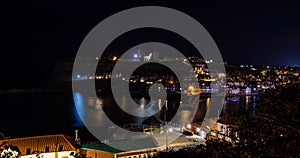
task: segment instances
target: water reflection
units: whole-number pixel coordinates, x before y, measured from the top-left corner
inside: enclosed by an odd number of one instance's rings
[[[253,115],[257,115],[256,110],[256,96],[254,96],[253,105],[252,109],[252,113]]]
[[[246,96],[246,98],[245,109],[248,110],[249,106],[248,108],[249,105],[249,101],[250,103],[251,96]]]
[[[82,95],[79,93],[74,93],[73,97],[74,99],[74,104],[72,112],[73,112],[74,120],[73,126],[82,126],[83,124],[81,119],[80,116],[86,116],[84,115],[85,113],[85,109],[84,107]]]
[[[193,121],[189,119],[191,118],[191,115],[192,114],[190,110],[182,110],[181,112],[180,110],[180,115],[178,116],[180,116],[178,120],[180,120],[176,123],[183,125],[188,123],[190,122],[184,122],[184,120],[188,120]]]
[[[210,105],[210,98],[206,98],[206,109],[209,109]]]
[[[161,106],[162,103],[161,99],[158,99],[158,108],[161,109],[162,108],[162,104]]]
[[[102,123],[104,115],[107,115],[115,124],[120,125],[124,124],[133,123],[141,124],[147,118],[143,117],[136,117],[129,114],[124,111],[117,105],[112,96],[107,96],[104,98],[99,97],[95,98],[88,98],[85,101],[84,98],[80,93],[74,93],[74,100],[77,111],[75,110],[73,111],[75,119],[75,124],[78,125],[82,123],[79,114],[83,120],[88,112],[84,105],[86,104],[92,112],[96,121],[98,125]],[[165,113],[167,121],[171,120],[174,115],[179,112],[180,119],[176,121],[179,123],[187,123],[182,121],[192,116],[190,106],[191,103],[183,103],[178,100],[173,99],[169,99],[163,104],[161,99],[155,100],[150,100],[143,97],[139,99],[135,98],[134,100],[139,104],[139,106],[133,107],[133,105],[128,105],[127,99],[124,95],[121,99],[122,100],[121,105],[124,109],[133,108],[138,111],[154,113],[159,119],[164,120]],[[253,109],[252,112],[256,116],[256,96],[241,96],[237,101],[233,101],[225,99],[223,109],[218,111],[221,117],[225,113],[249,109],[250,106]],[[198,109],[194,120],[203,119],[206,113],[210,106],[211,101],[211,97],[204,97],[199,99],[199,107],[193,106]],[[179,106],[183,106],[189,109],[185,110],[177,111]],[[96,113],[100,110],[105,112],[103,113]]]

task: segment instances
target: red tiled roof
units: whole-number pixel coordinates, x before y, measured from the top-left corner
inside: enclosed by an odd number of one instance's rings
[[[17,138],[4,140],[0,140],[1,145],[4,141],[6,145],[11,145],[16,146],[20,149],[21,155],[26,155],[27,153],[27,149],[30,148],[30,154],[34,151],[38,151],[42,153],[44,152],[48,152],[63,151],[71,151],[76,150],[75,144],[72,139],[71,137],[62,134],[58,135],[53,135],[37,136],[21,138]],[[48,151],[46,151],[46,148],[48,148]]]

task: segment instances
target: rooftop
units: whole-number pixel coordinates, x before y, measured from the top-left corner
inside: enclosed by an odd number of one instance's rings
[[[17,138],[4,140],[0,140],[0,144],[17,146],[19,149],[21,153],[21,155],[25,155],[34,153],[38,151],[38,152],[42,153],[46,152],[65,151],[71,151],[76,150],[76,146],[71,137],[61,134],[57,134],[59,135],[53,135],[37,136],[21,138]]]

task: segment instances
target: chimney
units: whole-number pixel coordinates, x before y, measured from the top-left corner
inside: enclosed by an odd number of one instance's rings
[[[78,129],[76,129],[75,132],[75,142],[78,142],[79,141],[78,137],[79,139],[78,134]]]

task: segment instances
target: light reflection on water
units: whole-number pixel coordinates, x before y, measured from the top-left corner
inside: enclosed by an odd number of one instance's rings
[[[134,117],[125,113],[123,111],[112,106],[116,104],[113,100],[112,96],[93,98],[84,97],[79,93],[75,93],[72,95],[68,93],[19,93],[15,94],[4,94],[0,95],[1,104],[2,104],[1,108],[3,121],[2,122],[4,128],[1,130],[12,135],[21,137],[25,135],[41,134],[45,132],[44,134],[49,134],[49,130],[54,131],[69,130],[75,127],[84,126],[78,113],[79,112],[81,116],[87,114],[85,106],[89,107],[95,111],[104,111],[107,115],[111,116],[114,122],[121,124],[128,123],[141,123],[147,118]],[[248,108],[255,116],[259,111],[256,110],[258,104],[254,101],[259,98],[256,96],[245,97],[245,95],[235,102],[226,100],[225,105],[220,113],[221,116],[226,113],[249,107]],[[183,102],[181,103],[168,98],[168,109],[166,109],[164,103],[160,100],[157,101],[153,107],[149,109],[153,111],[161,110],[155,115],[163,121],[166,113],[166,119],[170,121],[176,112],[176,110],[179,105],[189,107],[190,102]],[[200,99],[198,110],[196,114],[196,118],[203,118],[208,106],[207,102],[208,99],[204,97]],[[179,114],[184,121],[190,114],[183,110]],[[147,103],[150,101],[146,98],[136,98],[137,103],[143,102]],[[94,118],[97,122],[101,122],[103,119],[103,115],[95,115]],[[36,123],[37,119],[44,124],[41,126],[37,126]],[[13,111],[15,117],[11,117],[11,111]],[[123,105],[127,107],[132,107],[124,103]],[[142,109],[148,108],[145,106],[139,108]],[[127,102],[125,98],[123,102]],[[24,129],[29,129],[26,131],[22,130]],[[71,133],[72,136],[73,131]]]
[[[113,120],[116,124],[120,123],[121,125],[125,121],[129,123],[136,123],[140,124],[147,118],[135,117],[130,115],[123,111],[118,108],[112,97],[108,97],[104,98],[99,97],[95,98],[91,97],[84,97],[79,93],[75,93],[74,96],[75,110],[73,111],[76,119],[73,121],[75,121],[74,125],[82,124],[82,120],[81,122],[79,115],[84,119],[88,114],[87,113],[87,109],[92,109],[92,114],[97,116],[88,116],[89,117],[94,117],[95,121],[99,124],[104,120],[103,116],[102,116],[98,114],[101,114],[94,111],[100,110],[104,110],[106,115]],[[132,107],[136,105],[130,105],[126,104],[129,103],[124,95],[121,100],[122,100],[121,105],[124,109],[133,108],[137,111],[142,111],[154,113],[157,112],[156,114],[157,116],[161,115],[162,103],[160,99],[156,101],[157,100],[150,100],[143,98],[139,99],[135,99],[139,104],[139,106],[134,107]],[[78,114],[76,110],[76,108],[78,110]],[[146,103],[150,102],[150,104]],[[86,100],[83,99],[86,98]]]
[[[71,93],[56,93],[46,92],[42,93],[38,93],[27,93],[5,94],[0,94],[2,117],[3,118],[2,125],[4,127],[1,132],[7,133],[12,136],[19,137],[36,135],[47,134],[51,131],[56,135],[58,131],[63,133],[71,130],[69,134],[73,135],[73,129],[84,125],[79,116],[78,112],[82,115],[87,114],[85,106],[89,107],[95,111],[105,111],[108,115],[112,117],[115,122],[119,122],[121,124],[128,122],[129,123],[142,123],[146,118],[133,117],[120,110],[111,106],[117,104],[113,101],[112,96],[93,98],[84,97],[79,93],[69,94]],[[225,100],[225,105],[220,113],[220,115],[230,112],[248,108],[255,115],[260,112],[256,109],[258,105],[256,101],[260,98],[257,96],[242,97],[236,102]],[[161,110],[155,115],[163,121],[165,112],[168,120],[172,119],[172,116],[177,112],[176,109],[179,105],[182,106],[190,105],[190,102],[182,102],[182,103],[174,101],[168,98],[168,108],[167,110],[161,100],[158,100],[152,110],[154,111]],[[208,105],[206,104],[208,99],[203,97],[199,101],[199,105],[196,118],[204,118]],[[180,115],[183,119],[189,117],[189,114],[183,110]],[[103,115],[95,115],[94,118],[100,122],[103,120]],[[138,103],[142,102],[141,98],[135,98],[136,102]],[[42,125],[36,125],[37,120],[43,123]],[[143,98],[144,102],[148,103],[149,99]],[[124,103],[123,105],[129,107],[131,106]],[[11,112],[13,111],[13,118]]]
[[[95,110],[104,110],[106,115],[115,123],[119,125],[121,124],[134,123],[141,124],[146,118],[141,117],[137,117],[130,115],[123,111],[118,107],[114,101],[112,96],[108,96],[104,98],[99,97],[95,98],[89,98],[85,101],[84,98],[80,93],[74,93],[74,100],[78,113],[74,107],[73,114],[75,119],[74,122],[74,126],[82,125],[82,122],[79,116],[80,115],[84,118],[86,114],[86,109],[83,107],[86,103],[88,107],[92,107]],[[133,99],[141,106],[134,107],[131,105],[127,105],[127,100],[124,95],[121,100],[122,100],[121,105],[124,109],[130,108],[134,108],[138,111],[142,111],[151,110],[151,112],[156,112],[155,116],[156,116],[162,120],[164,120],[164,115],[167,114],[167,120],[171,120],[177,111],[177,107],[182,103],[170,100],[170,98],[165,104],[160,100],[150,100],[143,97],[139,99]],[[225,100],[223,108],[221,112],[218,112],[221,116],[228,112],[232,112],[242,110],[246,110],[250,107],[252,107],[252,111],[255,116],[256,112],[256,97],[250,96],[242,96],[236,101]],[[210,96],[205,98],[200,98],[198,110],[195,117],[200,119],[204,118],[206,111],[210,105]],[[185,120],[191,116],[190,110],[181,110],[179,115],[181,119],[177,122],[182,124],[181,120]],[[101,124],[103,116],[99,115],[95,115],[94,119]],[[144,106],[150,102],[149,107]]]
[[[83,124],[81,119],[80,116],[85,117],[85,111],[83,99],[82,95],[79,93],[74,93],[73,97],[74,99],[75,106],[73,106],[73,110],[74,122],[73,126],[82,126]]]

